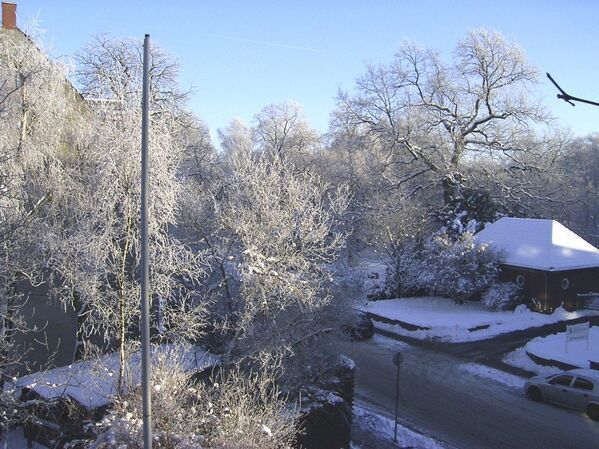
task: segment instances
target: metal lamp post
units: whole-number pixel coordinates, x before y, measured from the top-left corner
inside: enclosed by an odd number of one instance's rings
[[[403,356],[400,351],[393,355],[393,364],[397,366],[396,389],[395,407],[394,434],[394,442],[398,442],[397,436],[398,422],[399,393],[399,378],[400,366],[403,361]]]
[[[147,33],[144,39],[143,74],[142,109],[141,169],[141,324],[142,344],[141,348],[142,360],[141,370],[143,413],[143,431],[144,449],[152,449],[152,420],[150,383],[151,373],[149,302],[149,271],[148,248],[148,140],[149,114],[149,59],[150,37]]]

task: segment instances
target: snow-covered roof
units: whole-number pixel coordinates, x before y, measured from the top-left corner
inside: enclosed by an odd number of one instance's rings
[[[505,264],[514,266],[551,271],[556,271],[595,267],[599,267],[599,250],[579,236],[555,220],[541,219],[529,219],[505,217],[488,226],[474,236],[479,243],[488,243],[505,252]]]
[[[32,374],[19,378],[14,385],[9,386],[17,389],[28,388],[48,400],[59,398],[69,397],[88,409],[93,409],[110,404],[116,395],[119,365],[117,353],[110,353],[97,359],[78,362],[70,365]],[[163,358],[181,363],[182,369],[186,371],[197,370],[201,371],[218,363],[219,358],[199,347],[188,347],[173,345],[152,346],[152,353],[151,358],[154,363]],[[135,385],[140,383],[140,354],[137,352],[131,355],[131,380]]]

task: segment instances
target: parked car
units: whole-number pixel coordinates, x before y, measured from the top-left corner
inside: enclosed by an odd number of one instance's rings
[[[370,339],[374,334],[374,325],[371,319],[367,315],[366,313],[360,311],[356,313],[353,322],[344,326],[344,330],[349,336],[351,341],[362,341]]]
[[[553,402],[564,406],[584,411],[593,420],[599,421],[599,371],[590,369],[574,369],[547,376],[539,376],[532,378],[525,382],[524,387],[524,391],[532,400]]]

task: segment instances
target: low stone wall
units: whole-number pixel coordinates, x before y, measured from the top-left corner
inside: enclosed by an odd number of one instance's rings
[[[526,352],[527,356],[534,362],[540,365],[545,366],[552,366],[563,370],[567,370],[574,369],[580,367],[551,359],[547,359],[536,355],[527,351]]]
[[[391,319],[386,317],[375,314],[370,312],[366,312],[366,315],[373,320],[388,324],[398,325],[409,331],[427,330],[431,329],[429,327],[425,327],[416,325],[398,320]]]

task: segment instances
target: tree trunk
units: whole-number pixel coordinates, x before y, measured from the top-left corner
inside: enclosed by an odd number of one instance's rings
[[[119,307],[119,367],[118,380],[117,395],[123,393],[123,389],[125,372],[126,357],[125,348],[125,327],[126,325],[125,320],[124,305],[121,299]]]
[[[125,241],[122,254],[121,263],[121,268],[118,281],[118,295],[119,311],[118,324],[119,356],[118,395],[123,392],[124,379],[126,362],[126,332],[127,328],[126,315],[126,298],[125,285],[127,274],[127,258],[131,242],[131,238],[133,223],[133,217],[127,212],[127,222],[125,232]]]
[[[12,338],[11,332],[12,330],[12,322],[13,310],[11,301],[8,297],[6,303],[2,305],[5,310],[2,311],[2,320],[0,336],[2,343],[2,347],[0,347],[0,388],[4,388],[4,384],[7,374],[6,372],[9,355],[9,349]]]
[[[77,320],[76,339],[72,362],[78,361],[82,359],[84,355],[85,342],[85,323],[87,315],[87,303],[78,304],[79,301],[75,302],[76,306],[77,314]]]
[[[447,175],[442,179],[443,199],[443,205],[448,206],[452,201],[459,193],[460,188],[461,184],[460,180],[455,178],[461,178],[457,173],[452,175]]]

